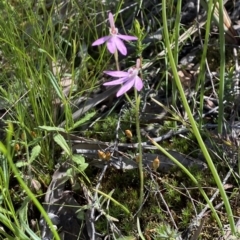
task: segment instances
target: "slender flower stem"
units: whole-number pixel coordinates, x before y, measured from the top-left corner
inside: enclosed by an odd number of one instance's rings
[[[129,97],[127,93],[124,94],[130,104],[134,109],[135,107],[135,106],[132,101]]]
[[[115,51],[114,56],[116,64],[116,67],[119,72],[120,70],[118,58],[118,51]]]
[[[225,40],[224,25],[223,6],[224,8],[223,0],[219,0],[219,2],[216,2],[216,6],[219,7],[219,28],[220,44],[221,48],[220,46],[220,73],[219,92],[219,104],[218,123],[218,133],[221,134],[222,134],[223,129],[224,111],[224,103],[223,105],[224,100],[224,96],[225,78],[225,68],[226,64],[225,53]]]
[[[135,109],[136,115],[136,129],[138,141],[139,161],[139,167],[140,185],[140,191],[139,204],[139,208],[138,217],[140,216],[141,212],[142,205],[143,201],[144,181],[143,169],[142,162],[142,151],[141,138],[140,129],[139,114],[140,100],[140,96],[138,96],[137,91],[135,88],[134,90],[136,102],[136,111]]]

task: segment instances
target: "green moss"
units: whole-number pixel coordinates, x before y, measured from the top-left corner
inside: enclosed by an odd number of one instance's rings
[[[193,213],[193,207],[191,202],[189,200],[187,203],[187,206],[181,210],[181,214],[179,215],[181,220],[180,224],[178,225],[183,228],[184,228],[188,226],[191,219],[192,219]]]

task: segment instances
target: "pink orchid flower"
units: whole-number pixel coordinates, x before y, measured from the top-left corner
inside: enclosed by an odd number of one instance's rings
[[[120,51],[122,55],[127,55],[127,50],[125,45],[122,39],[127,41],[132,40],[137,40],[137,37],[126,35],[124,35],[118,34],[118,28],[115,27],[114,19],[112,14],[110,11],[109,15],[110,31],[110,36],[105,36],[95,41],[92,45],[93,46],[95,46],[103,44],[103,43],[107,42],[107,47],[110,53],[114,54],[117,49]]]
[[[114,85],[118,85],[123,84],[122,86],[117,93],[117,97],[121,96],[134,86],[139,92],[143,87],[143,82],[141,78],[137,76],[140,68],[140,59],[137,59],[136,63],[136,67],[131,67],[127,72],[123,71],[104,71],[105,74],[115,77],[120,77],[118,78],[120,79],[109,82],[104,83],[103,85],[107,86]]]

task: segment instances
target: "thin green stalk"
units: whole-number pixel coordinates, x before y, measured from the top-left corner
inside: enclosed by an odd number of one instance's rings
[[[219,5],[219,26],[220,46],[220,74],[219,93],[219,104],[218,123],[218,133],[221,134],[222,134],[223,125],[224,111],[224,107],[223,103],[224,97],[224,89],[225,79],[224,81],[225,73],[225,42],[224,27],[224,23],[223,16],[224,18],[223,11],[223,0],[219,0],[219,3],[216,2],[217,5]]]
[[[175,43],[174,50],[174,59],[177,66],[178,63],[178,59],[179,49],[179,45],[177,44],[179,41],[179,33],[180,27],[181,11],[181,6],[182,2],[183,1],[179,0],[177,4],[176,21],[175,20],[174,35],[175,33],[174,38]]]
[[[204,93],[205,71],[207,50],[208,48],[208,44],[209,40],[211,23],[213,12],[212,10],[213,0],[209,0],[208,5],[209,6],[205,6],[207,10],[208,8],[207,14],[207,18],[205,30],[205,35],[204,40],[203,51],[200,64],[200,73],[199,73],[196,85],[195,91],[197,92],[199,88],[199,84],[200,86],[200,102],[198,111],[199,113],[200,118],[199,119],[199,127],[201,130],[202,124],[202,120],[203,120],[201,116],[203,115],[204,97],[203,99]]]
[[[134,87],[135,98],[136,100],[136,111],[135,109],[136,115],[136,130],[137,134],[138,142],[139,163],[138,162],[139,166],[140,186],[140,191],[139,204],[139,208],[138,217],[140,216],[141,212],[141,210],[143,202],[144,184],[143,166],[142,165],[142,147],[141,142],[142,144],[141,137],[140,129],[139,114],[140,100],[140,96],[138,96],[137,91]]]
[[[139,235],[141,239],[141,240],[145,240],[145,239],[141,230],[139,217],[137,217],[137,227]]]
[[[179,40],[180,21],[181,15],[181,6],[182,2],[183,1],[179,0],[177,4],[177,8],[175,25],[174,30],[174,40],[176,44],[175,45],[173,53],[174,57],[175,64],[178,65],[178,61],[179,45],[177,44]],[[172,104],[174,108],[176,108],[177,96],[177,89],[176,84],[173,80],[172,85]],[[177,125],[176,121],[174,121],[174,127],[178,126]]]
[[[116,50],[114,54],[114,56],[116,64],[117,71],[120,71],[119,63],[118,58],[118,51]]]
[[[166,8],[166,0],[162,1],[162,7],[163,25],[164,31],[165,43],[167,47],[167,51],[170,63],[173,73],[182,101],[192,127],[193,133],[194,133],[197,140],[210,169],[217,185],[224,203],[226,210],[232,233],[235,234],[236,232],[232,211],[229,201],[223,186],[221,180],[215,167],[210,156],[201,136],[195,121],[191,112],[191,110],[189,106],[177,72],[176,66],[173,58],[169,41],[168,42],[169,37],[167,25]]]
[[[237,150],[238,154],[238,174],[240,177],[240,149],[239,145]]]
[[[103,192],[97,189],[92,189],[95,191],[99,193],[113,202],[113,203],[121,208],[123,208],[121,209],[129,215],[131,214],[129,210],[123,205],[107,194],[106,194]]]

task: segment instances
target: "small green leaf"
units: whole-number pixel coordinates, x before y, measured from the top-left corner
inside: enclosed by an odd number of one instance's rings
[[[41,147],[38,145],[36,146],[32,149],[31,156],[30,155],[29,163],[32,163],[37,157],[40,153],[41,151]]]
[[[84,163],[80,165],[79,164],[78,168],[81,172],[85,171],[89,164],[88,163]]]
[[[58,134],[57,133],[54,137],[54,141],[65,151],[68,156],[72,155],[71,154],[70,148],[69,147],[66,141],[63,137],[62,135]]]
[[[77,217],[78,219],[83,220],[85,219],[84,211],[80,211],[79,213],[78,211]]]
[[[134,26],[137,37],[138,36],[141,34],[141,28],[138,20],[136,18],[134,21]]]
[[[19,161],[15,163],[15,165],[18,169],[19,168],[29,165],[29,163],[24,161]]]
[[[70,168],[66,171],[68,177],[72,177],[73,175],[73,168],[72,167]]]
[[[126,236],[122,237],[116,239],[118,240],[133,240],[137,239],[133,236]]]
[[[48,131],[64,132],[66,132],[65,129],[57,127],[47,126],[39,126],[40,129]]]
[[[88,166],[88,163],[85,163],[85,158],[83,156],[79,155],[74,155],[73,154],[72,159],[78,166],[79,171],[83,172]]]
[[[85,163],[85,158],[83,156],[79,155],[74,155],[73,154],[72,159],[75,163],[79,165]]]
[[[74,127],[73,125],[72,129],[78,128],[76,127],[80,126],[89,120],[94,116],[96,115],[96,114],[95,110],[94,112],[89,113],[85,115],[85,116],[75,123],[74,122]]]

